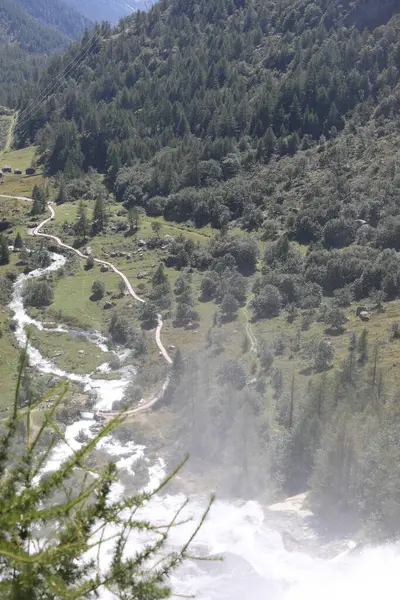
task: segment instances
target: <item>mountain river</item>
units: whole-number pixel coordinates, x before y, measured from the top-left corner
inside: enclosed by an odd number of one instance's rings
[[[282,509],[291,521],[285,506],[265,511],[257,501],[216,501],[206,522],[196,538],[194,550],[203,556],[223,556],[224,562],[189,561],[172,577],[175,594],[194,595],[200,600],[374,600],[379,597],[386,600],[400,597],[400,548],[396,545],[368,548],[352,553],[353,544],[343,541],[340,551],[324,557],[314,549],[319,545],[317,534],[302,520],[300,540],[295,549],[286,547],[281,530],[275,524],[274,516]],[[28,348],[30,364],[39,371],[82,384],[86,390],[95,393],[97,409],[109,410],[115,400],[120,400],[132,376],[132,370],[122,368],[119,380],[96,379],[91,374],[79,375],[64,372],[30,344]],[[59,326],[50,327],[29,317],[23,306],[22,291],[25,280],[58,270],[67,261],[61,254],[53,254],[50,267],[19,276],[15,284],[10,308],[14,311],[16,326],[15,334],[19,345],[23,348],[27,339],[26,328],[32,324],[51,335],[53,331],[68,331]],[[146,455],[146,448],[130,442],[122,444],[110,436],[102,442],[102,448],[111,455],[119,457],[117,465],[133,475],[135,460]],[[183,494],[157,496],[144,510],[150,520],[167,523],[184,500]],[[193,521],[172,529],[170,541],[173,548],[186,541],[203,511],[207,501],[205,497],[192,497],[185,511],[185,516],[193,516]],[[81,447],[76,438],[82,429],[90,436],[94,421],[80,420],[66,428],[66,438],[73,449]],[[61,443],[55,449],[46,466],[45,471],[56,470],[71,451],[66,445]],[[161,457],[153,464],[149,463],[150,486],[156,485],[165,474],[165,465]],[[107,351],[106,340],[99,334],[83,334],[102,351]],[[113,493],[116,498],[124,493],[123,484],[115,484]],[[140,540],[132,539],[129,546],[128,552],[134,552]],[[101,595],[102,600],[110,600],[114,597],[108,591]],[[106,566],[108,554],[106,546],[102,553],[102,560]],[[109,369],[105,363],[98,371],[105,372]],[[308,552],[310,539],[314,552]],[[293,510],[293,516],[299,518],[298,514]]]

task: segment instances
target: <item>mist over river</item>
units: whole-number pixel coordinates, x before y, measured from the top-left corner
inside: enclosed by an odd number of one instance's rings
[[[171,579],[176,594],[194,595],[201,600],[355,600],[359,598],[363,600],[398,598],[400,593],[400,548],[396,545],[351,551],[356,544],[343,540],[339,551],[326,549],[305,518],[292,511],[296,541],[295,548],[286,546],[280,525],[282,512],[265,510],[257,501],[242,502],[238,500],[227,501],[217,500],[211,509],[208,519],[197,536],[193,550],[203,557],[223,556],[224,561],[188,561]],[[113,402],[121,399],[132,375],[131,371],[121,369],[121,379],[113,381],[93,378],[91,374],[77,375],[64,372],[29,344],[28,349],[30,364],[40,372],[52,374],[82,384],[86,390],[96,393],[97,408],[111,409]],[[59,269],[66,261],[62,255],[52,254],[52,263],[49,267],[19,276],[15,284],[10,308],[14,311],[16,324],[15,336],[21,348],[27,343],[26,326],[33,325],[45,330],[47,326],[30,318],[23,307],[22,292],[25,281]],[[123,444],[108,436],[101,444],[103,450],[118,458],[118,466],[133,475],[137,458],[146,457],[146,448],[131,442]],[[158,495],[142,512],[151,522],[168,523],[184,501],[184,495]],[[207,505],[207,498],[194,496],[184,511],[182,518],[193,516],[193,520],[172,529],[170,536],[171,547],[177,547],[186,542]],[[77,449],[80,445],[76,438],[82,429],[90,436],[94,421],[81,420],[67,427],[66,438],[72,448]],[[54,451],[45,468],[48,472],[57,469],[71,451],[65,444],[60,444]],[[167,468],[160,456],[154,463],[149,462],[150,486],[154,486],[161,480]],[[99,334],[90,340],[103,351],[107,350],[104,339]],[[128,553],[134,553],[141,541],[135,537],[128,545]],[[113,494],[117,497],[125,492],[123,484],[115,484]],[[102,563],[107,564],[108,553],[105,545],[102,555]],[[102,595],[103,600],[113,598],[108,591]],[[290,511],[285,513],[290,527]],[[48,336],[55,330],[48,328]]]

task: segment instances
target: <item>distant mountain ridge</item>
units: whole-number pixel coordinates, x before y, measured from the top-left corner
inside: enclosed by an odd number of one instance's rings
[[[91,25],[90,21],[86,17],[82,15],[81,11],[76,10],[68,3],[63,0],[14,0],[19,5],[25,9],[29,14],[40,22],[54,28],[62,34],[69,38],[76,39],[80,38],[85,28]]]
[[[61,0],[0,0],[0,45],[10,44],[17,45],[24,51],[31,54],[42,53],[48,53],[67,44],[73,39],[79,39],[86,27],[90,26],[90,21],[72,7]]]
[[[72,41],[81,38],[86,28],[92,28],[91,22],[63,0],[0,0],[0,70],[1,74],[0,99],[0,105],[15,106],[26,82],[34,79],[46,60],[46,56],[59,52],[69,46]]]
[[[119,21],[119,19],[128,15],[137,10],[147,10],[153,4],[153,0],[65,0],[74,8],[87,18],[93,21],[101,21],[106,20],[115,23]]]

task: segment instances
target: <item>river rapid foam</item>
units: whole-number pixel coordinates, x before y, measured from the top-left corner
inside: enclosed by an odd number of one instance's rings
[[[287,551],[281,533],[275,529],[273,519],[267,519],[261,505],[255,501],[241,502],[216,501],[211,510],[209,516],[195,541],[194,550],[203,557],[224,556],[224,562],[188,561],[171,579],[176,594],[195,595],[200,600],[375,600],[379,596],[386,600],[398,597],[400,588],[400,549],[395,545],[364,550],[354,555],[344,552],[332,560],[313,557],[300,547],[300,551]],[[103,380],[93,378],[91,374],[79,375],[64,372],[29,343],[28,350],[30,364],[40,372],[57,376],[83,385],[85,390],[95,393],[97,409],[110,409],[115,400],[121,400],[132,376],[132,371],[122,371],[120,380]],[[44,269],[38,269],[26,275],[20,275],[15,283],[10,309],[15,313],[15,333],[18,344],[23,348],[27,341],[27,327],[33,325],[51,335],[52,331],[69,331],[59,326],[50,328],[28,316],[23,305],[23,287],[26,281],[57,270],[65,264],[65,256],[53,253],[51,265]],[[146,448],[132,441],[122,444],[110,436],[101,442],[101,448],[112,456],[118,456],[118,466],[134,476],[135,462],[146,455]],[[143,511],[150,521],[162,524],[168,523],[185,499],[181,494],[157,496]],[[183,517],[193,517],[192,521],[172,529],[170,537],[171,548],[178,547],[186,541],[207,504],[207,498],[193,497],[184,511]],[[80,445],[76,438],[81,430],[92,436],[93,420],[80,420],[66,428],[66,438],[72,449],[78,449]],[[64,443],[55,448],[44,470],[55,471],[72,451]],[[149,464],[150,487],[156,486],[165,474],[165,465],[160,457],[154,464]],[[107,351],[106,341],[100,334],[83,334],[103,351]],[[137,536],[129,541],[127,553],[135,553],[142,541]],[[124,494],[124,486],[118,482],[112,492],[115,499]],[[101,557],[102,563],[106,568],[109,555],[105,546]],[[106,591],[101,596],[102,600],[110,600],[115,597]],[[106,365],[100,371],[108,371]]]

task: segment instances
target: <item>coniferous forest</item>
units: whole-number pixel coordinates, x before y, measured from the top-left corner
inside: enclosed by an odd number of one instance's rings
[[[279,0],[161,0],[147,12],[141,10],[121,20],[115,28],[106,22],[85,30],[81,39],[41,64],[33,62],[29,76],[18,74],[1,93],[1,102],[20,113],[14,132],[16,148],[37,145],[37,162],[56,187],[58,205],[88,199],[96,201],[91,226],[82,203],[71,233],[83,243],[107,232],[105,204],[110,197],[129,221],[130,230],[138,230],[142,214],[193,229],[212,227],[218,232],[202,246],[178,234],[169,247],[164,267],[176,270],[173,290],[161,266],[153,275],[150,301],[140,316],[145,327],[155,327],[158,311],[169,312],[174,301],[173,326],[184,327],[197,321],[192,276],[201,276],[200,302],[216,302],[221,309],[200,353],[176,354],[166,402],[180,422],[173,451],[175,459],[189,449],[198,473],[220,467],[224,489],[235,495],[288,494],[311,489],[312,505],[325,515],[351,514],[384,537],[400,531],[399,470],[399,394],[380,359],[381,342],[394,348],[400,337],[400,324],[394,320],[379,340],[369,338],[367,312],[381,313],[400,296],[400,152],[398,144],[400,125],[400,13],[396,1]],[[285,315],[288,323],[300,323],[295,337],[282,334],[259,344],[255,370],[249,374],[240,362],[226,357],[217,324],[233,321],[247,305],[254,324]],[[366,320],[365,330],[348,333],[340,361],[335,361],[331,339],[345,334],[346,312],[355,302]],[[295,366],[288,382],[275,363],[283,354],[289,365],[299,354],[307,364],[301,375],[313,375],[306,390],[299,398]],[[142,338],[115,315],[108,331],[115,341],[143,350]],[[328,335],[303,342],[302,336],[313,323],[323,323]],[[96,280],[92,295],[105,295],[104,287]],[[161,226],[154,223],[154,248],[158,245]],[[37,215],[43,213],[39,191],[35,190]],[[35,50],[48,51],[31,40]]]

